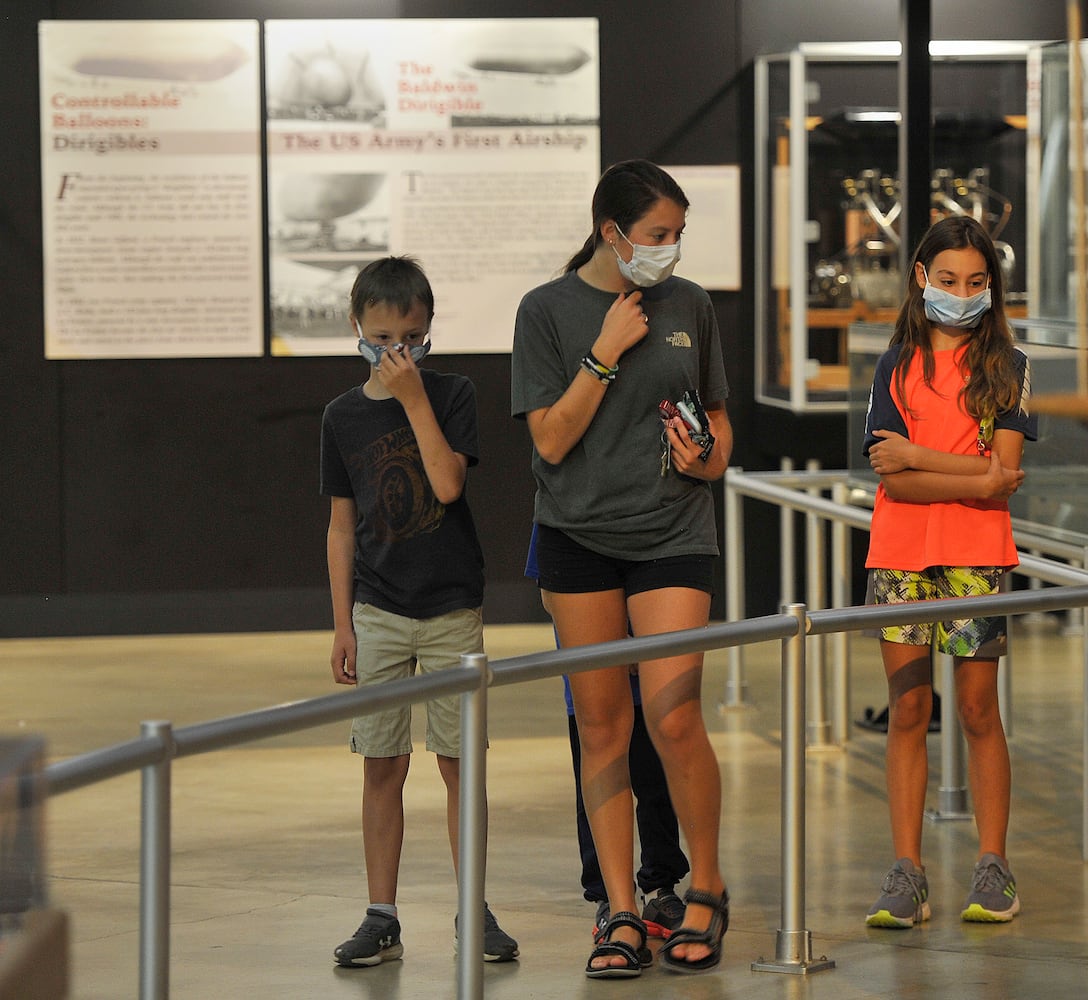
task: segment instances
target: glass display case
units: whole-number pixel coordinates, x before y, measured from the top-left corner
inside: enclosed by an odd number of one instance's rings
[[[1084,261],[1078,266],[1078,253],[1084,253],[1083,243],[1078,250],[1078,238],[1083,240],[1085,232],[1083,205],[1078,213],[1076,200],[1085,198],[1083,188],[1078,194],[1076,186],[1077,170],[1083,182],[1086,158],[1083,151],[1078,165],[1074,140],[1078,127],[1075,102],[1070,82],[1076,72],[1071,63],[1074,50],[1069,43],[1056,43],[1033,50],[1029,66],[1031,156],[1029,162],[1029,194],[1031,202],[1029,237],[1031,267],[1028,274],[1033,316],[1072,321],[1077,319],[1078,275],[1084,271]],[[1082,72],[1082,92],[1080,104],[1080,149],[1085,147],[1088,74]],[[1088,65],[1088,41],[1080,42],[1081,67]]]
[[[800,412],[847,410],[849,389],[848,328],[855,322],[892,322],[904,288],[899,266],[898,129],[898,42],[882,43],[805,44],[786,54],[761,56],[755,66],[756,397],[759,402]],[[931,217],[968,213],[986,225],[1004,257],[1009,315],[1026,315],[1027,56],[1031,45],[1017,42],[943,43],[931,43],[933,126]]]

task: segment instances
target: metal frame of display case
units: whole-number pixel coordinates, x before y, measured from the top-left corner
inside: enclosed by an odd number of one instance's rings
[[[1029,109],[1029,291],[1034,317],[1039,317],[1053,338],[1065,337],[1067,342],[1080,348],[1077,386],[1082,395],[1088,388],[1088,344],[1083,330],[1088,323],[1088,291],[1077,275],[1084,271],[1084,223],[1078,219],[1078,203],[1083,207],[1085,176],[1084,150],[1088,101],[1088,85],[1084,80],[1083,66],[1088,63],[1088,40],[1082,40],[1076,49],[1068,40],[1036,47],[1029,60],[1029,94],[1033,101]],[[1075,79],[1081,78],[1080,101],[1076,100]],[[1074,56],[1079,52],[1079,67],[1074,67]]]
[[[845,390],[840,398],[812,399],[808,385],[809,343],[808,289],[810,280],[806,231],[808,220],[808,111],[806,65],[815,62],[895,63],[900,55],[900,42],[868,42],[860,43],[804,43],[787,53],[758,56],[754,65],[755,139],[755,286],[757,290],[755,309],[756,402],[800,412],[845,412],[849,404]],[[768,327],[768,298],[771,276],[769,249],[776,220],[771,219],[770,106],[770,65],[787,61],[789,69],[788,109],[789,205],[786,236],[788,241],[789,379],[785,396],[768,393],[768,352],[772,341]],[[929,46],[933,61],[1026,61],[1030,50],[1042,42],[1005,41],[989,42],[933,42]],[[843,330],[854,320],[887,320],[887,315],[871,314],[843,317]]]

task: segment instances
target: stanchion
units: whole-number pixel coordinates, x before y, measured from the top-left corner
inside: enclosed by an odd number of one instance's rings
[[[459,803],[459,897],[457,962],[458,1000],[483,1000],[483,968],[486,848],[486,755],[488,664],[486,654],[462,654],[461,666],[476,669],[480,675],[478,688],[461,695],[461,757]]]
[[[945,692],[942,705],[940,743],[941,749],[941,772],[937,809],[925,811],[927,818],[936,821],[971,819],[972,815],[968,801],[963,738],[956,710],[954,658],[948,655],[934,652],[934,656],[940,666],[941,674],[940,690]]]
[[[825,657],[825,635],[809,636],[808,666],[810,681],[807,687],[808,709],[807,726],[810,749],[838,749],[831,741],[831,728],[827,706],[827,679]],[[826,603],[825,598],[826,549],[824,520],[811,511],[805,514],[806,546],[806,605],[811,610],[823,609]],[[813,459],[806,462],[806,471],[812,474],[820,472],[819,462]],[[810,487],[806,491],[810,496],[819,497],[822,491],[817,487]]]
[[[159,740],[165,750],[161,759],[141,768],[141,808],[139,990],[140,1000],[167,1000],[169,989],[171,807],[171,770],[174,753],[172,727],[168,721],[146,721],[141,723],[142,737]]]
[[[831,679],[831,739],[840,747],[850,740],[850,717],[851,689],[849,632],[837,631],[828,637],[831,653],[830,675]],[[849,526],[836,518],[831,525],[832,549],[832,585],[831,606],[837,608],[849,606],[852,602],[851,584],[852,576],[852,552]],[[832,485],[832,500],[844,508],[849,500],[849,490],[845,483],[839,482]]]
[[[743,496],[729,488],[730,479],[727,471],[724,510],[724,532],[726,555],[726,600],[728,621],[741,621],[745,616],[744,594],[745,576],[743,537]],[[727,677],[725,695],[718,709],[722,711],[744,707],[747,696],[747,691],[742,646],[732,646],[727,651]]]
[[[782,775],[781,832],[782,927],[777,932],[775,958],[772,962],[761,958],[751,965],[752,971],[804,974],[834,968],[835,963],[824,956],[816,960],[812,959],[810,930],[804,929],[805,889],[805,652],[807,618],[804,604],[794,604],[783,610],[798,620],[797,634],[782,641]]]

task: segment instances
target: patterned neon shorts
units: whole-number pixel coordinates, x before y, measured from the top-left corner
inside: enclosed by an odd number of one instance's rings
[[[876,569],[870,571],[867,604],[889,604],[927,600],[981,596],[997,592],[1000,579],[1005,571],[1003,567],[959,567],[935,566],[919,571]],[[928,646],[932,644],[935,633],[937,650],[949,656],[995,658],[1005,654],[1007,630],[1005,616],[998,616],[893,626],[880,629],[880,636],[886,641],[910,645]]]

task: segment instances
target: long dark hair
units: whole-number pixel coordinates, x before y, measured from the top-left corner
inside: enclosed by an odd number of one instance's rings
[[[928,273],[935,257],[945,250],[973,248],[979,252],[985,261],[990,284],[992,305],[969,336],[961,362],[965,383],[960,395],[965,410],[971,417],[982,420],[1013,409],[1020,400],[1019,376],[1014,360],[1013,338],[1004,312],[1004,280],[996,250],[987,232],[979,222],[969,216],[950,216],[934,224],[920,241],[907,274],[906,297],[899,311],[890,346],[902,345],[895,369],[895,383],[900,399],[904,399],[904,386],[907,369],[916,350],[922,353],[924,382],[930,386],[936,368],[929,333],[931,322],[926,316],[922,289],[916,279],[916,264],[921,262]]]
[[[626,233],[634,223],[646,215],[659,199],[668,198],[687,210],[689,203],[678,183],[664,170],[647,160],[634,159],[619,162],[608,168],[599,180],[592,199],[592,212],[593,230],[583,246],[567,263],[565,272],[576,270],[591,259],[599,244],[601,226],[611,219]]]

